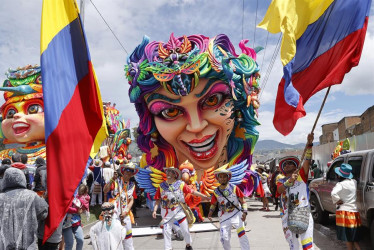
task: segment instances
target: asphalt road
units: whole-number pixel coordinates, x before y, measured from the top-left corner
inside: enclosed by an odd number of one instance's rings
[[[251,249],[268,250],[278,249],[279,250],[288,250],[289,248],[282,231],[279,211],[274,211],[274,207],[271,207],[272,211],[267,212],[258,210],[263,206],[261,202],[254,199],[248,199],[248,208],[249,212],[247,218],[247,225],[246,232],[249,238]],[[335,230],[334,217],[331,215],[329,223],[325,226],[316,224],[314,228],[314,249],[321,249],[325,250],[338,249],[345,249],[345,244],[337,240]],[[192,245],[194,249],[215,249],[213,250],[223,249],[220,242],[219,231],[206,232],[192,233],[193,244]],[[134,248],[143,250],[150,249],[154,250],[163,249],[163,240],[162,235],[153,235],[149,236],[133,237],[134,244]],[[152,225],[156,226],[160,220],[153,220],[148,209],[143,208],[138,210],[137,226]],[[360,243],[362,250],[367,250],[371,249],[369,235],[366,229],[363,234],[364,239]],[[233,230],[231,240],[232,249],[240,249],[239,241],[236,234],[235,230]],[[185,249],[185,241],[174,241],[173,242],[173,249]],[[89,239],[85,239],[84,249],[92,249]],[[91,224],[84,227],[85,235],[88,234]]]

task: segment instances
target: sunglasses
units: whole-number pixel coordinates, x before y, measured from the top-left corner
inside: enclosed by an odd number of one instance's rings
[[[285,161],[284,165],[291,165],[295,166],[295,162],[293,161]]]
[[[125,168],[124,167],[123,172],[129,172],[134,173],[135,171],[135,170],[127,168]]]

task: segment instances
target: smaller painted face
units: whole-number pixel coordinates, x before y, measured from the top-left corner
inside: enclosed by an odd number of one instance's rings
[[[228,183],[229,179],[228,175],[224,173],[222,173],[218,175],[218,182],[222,185],[226,185]]]
[[[26,101],[8,104],[2,111],[3,120],[1,124],[4,135],[10,142],[19,143],[28,143],[38,141],[44,141],[45,137],[44,114],[44,107],[42,99],[32,99]]]
[[[213,166],[217,167],[226,163],[221,161],[227,161],[227,153],[225,147],[234,125],[234,121],[231,116],[233,107],[233,103],[231,97],[230,87],[224,82],[220,80],[214,80],[202,78],[194,90],[186,96],[177,96],[168,92],[164,88],[160,88],[146,98],[148,108],[153,115],[157,129],[161,136],[174,148],[179,162],[183,162],[189,160],[196,168],[196,170],[207,169]]]
[[[190,184],[190,174],[186,172],[182,174],[182,179],[181,177],[182,181],[183,181],[188,184]]]

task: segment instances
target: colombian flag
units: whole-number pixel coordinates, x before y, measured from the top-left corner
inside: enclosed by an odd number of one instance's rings
[[[281,57],[284,75],[278,87],[273,123],[276,129],[284,135],[288,135],[293,129],[298,119],[306,115],[304,105],[311,96],[322,89],[342,82],[345,75],[353,67],[358,65],[363,47],[367,26],[371,0],[274,0],[270,5],[264,18],[259,27],[266,29],[272,33],[282,32]]]
[[[45,132],[47,155],[47,171],[48,175],[47,184],[48,190],[49,212],[45,227],[44,241],[50,237],[64,217],[76,190],[83,176],[90,155],[94,156],[107,134],[100,92],[93,68],[78,10],[75,0],[44,0],[43,4],[41,28],[41,61],[43,88],[45,121]]]

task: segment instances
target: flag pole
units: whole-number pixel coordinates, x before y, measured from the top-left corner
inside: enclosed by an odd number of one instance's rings
[[[311,133],[313,133],[319,119],[321,113],[326,101],[328,95],[331,87],[330,85],[327,90],[324,98],[320,108],[317,116],[311,131]],[[300,169],[305,156],[306,151],[308,146],[308,142],[307,142],[304,149],[301,159],[299,165],[300,163],[300,165],[298,169],[299,172],[299,169]]]

